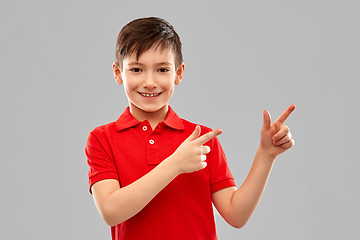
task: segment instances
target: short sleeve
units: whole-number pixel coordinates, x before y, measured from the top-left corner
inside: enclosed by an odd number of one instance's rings
[[[211,193],[214,193],[222,189],[229,187],[236,186],[234,179],[230,171],[225,154],[220,143],[218,138],[214,137],[209,144],[211,150],[208,156],[209,156],[208,165],[210,173],[210,183]]]
[[[119,180],[118,172],[113,158],[109,157],[111,156],[105,149],[106,145],[106,141],[102,141],[98,139],[94,132],[90,132],[85,149],[85,153],[87,157],[87,162],[89,166],[89,170],[88,174],[89,180],[89,190],[92,195],[91,186],[95,183],[102,180],[107,179],[112,179]]]

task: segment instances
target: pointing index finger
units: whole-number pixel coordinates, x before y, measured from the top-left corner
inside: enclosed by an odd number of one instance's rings
[[[204,144],[213,138],[221,134],[222,132],[222,130],[221,129],[217,129],[215,130],[214,130],[203,135],[195,140],[193,141],[195,141],[202,145]]]
[[[286,122],[285,121],[289,116],[295,109],[295,105],[293,104],[291,105],[280,115],[276,121],[282,123]]]

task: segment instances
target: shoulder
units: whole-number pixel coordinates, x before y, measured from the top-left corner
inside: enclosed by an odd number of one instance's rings
[[[112,123],[109,123],[95,127],[94,129],[90,131],[89,135],[91,136],[92,135],[99,137],[108,135],[113,133],[116,132],[116,127],[115,122],[110,122]]]

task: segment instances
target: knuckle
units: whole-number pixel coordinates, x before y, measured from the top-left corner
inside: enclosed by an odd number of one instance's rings
[[[283,143],[285,143],[289,141],[290,141],[291,138],[287,135],[286,135],[281,139]]]
[[[291,139],[285,144],[284,144],[287,149],[291,148],[294,144],[294,140],[292,139]]]
[[[210,152],[211,150],[209,146],[204,146],[204,152],[205,154]]]
[[[198,149],[195,149],[193,153],[195,155],[193,156],[200,157],[202,154],[202,152],[200,148],[196,148]]]

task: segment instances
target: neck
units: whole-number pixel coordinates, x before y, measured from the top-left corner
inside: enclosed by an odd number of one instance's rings
[[[148,120],[148,121],[153,129],[155,128],[158,123],[164,120],[165,120],[166,117],[168,112],[168,105],[166,105],[154,112],[147,112],[139,108],[132,104],[130,104],[130,111],[133,116],[136,120],[141,121]]]

